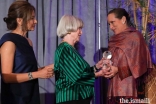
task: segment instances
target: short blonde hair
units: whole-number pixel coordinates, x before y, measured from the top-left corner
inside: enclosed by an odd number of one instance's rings
[[[58,35],[61,39],[62,38],[66,35],[71,32],[78,31],[76,30],[83,27],[83,22],[80,18],[70,15],[66,15],[62,16],[62,17],[59,22],[57,29],[57,37]]]

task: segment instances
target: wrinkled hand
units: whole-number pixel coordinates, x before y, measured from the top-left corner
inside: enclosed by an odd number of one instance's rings
[[[105,76],[104,75],[104,74],[103,70],[101,70],[95,73],[95,77]]]
[[[96,69],[97,68],[99,69],[103,67],[104,61],[106,59],[102,58],[96,65]]]

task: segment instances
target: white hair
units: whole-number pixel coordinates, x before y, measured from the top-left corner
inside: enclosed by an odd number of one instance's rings
[[[62,38],[66,35],[71,32],[77,31],[78,28],[82,28],[83,26],[83,22],[80,18],[70,15],[66,15],[62,16],[62,17],[59,22],[57,29],[57,35]]]

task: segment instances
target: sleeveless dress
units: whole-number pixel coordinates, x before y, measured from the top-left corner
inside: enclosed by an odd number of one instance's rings
[[[5,83],[2,76],[1,81],[1,100],[2,104],[40,104],[39,92],[39,88],[38,79],[36,79],[20,83]],[[6,41],[10,41],[14,43],[16,47],[14,58],[13,69],[13,73],[25,73],[37,71],[37,62],[34,53],[33,49],[29,44],[26,38],[25,38],[20,35],[12,33],[7,33],[3,35],[0,41],[0,48]]]

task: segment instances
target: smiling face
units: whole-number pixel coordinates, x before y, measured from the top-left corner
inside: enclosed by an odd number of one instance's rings
[[[29,31],[33,31],[35,28],[36,23],[37,25],[37,21],[35,17],[35,12],[33,11],[31,16],[27,23],[27,30]]]
[[[125,30],[127,27],[126,22],[126,18],[123,16],[121,19],[117,18],[116,17],[114,13],[110,13],[112,14],[109,14],[107,18],[109,26],[110,26],[110,29],[115,33],[113,34],[118,34]]]

